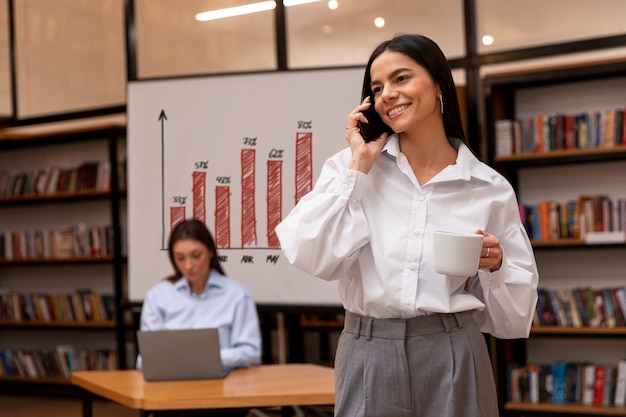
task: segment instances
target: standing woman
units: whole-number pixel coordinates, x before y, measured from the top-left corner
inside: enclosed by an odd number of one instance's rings
[[[537,297],[538,274],[531,245],[520,219],[516,197],[510,184],[497,172],[478,160],[468,148],[463,132],[454,82],[445,56],[433,41],[421,35],[401,35],[380,44],[370,56],[364,75],[362,102],[348,115],[346,133],[349,147],[328,158],[313,189],[276,228],[286,258],[300,269],[326,280],[338,280],[339,295],[346,311],[345,326],[338,343],[335,365],[337,417],[381,416],[394,417],[498,417],[495,381],[482,331],[503,338],[528,338]],[[478,274],[472,277],[448,276],[435,273],[433,262],[433,231],[477,232],[484,235]],[[379,117],[395,134],[382,133],[376,140],[364,142],[358,123],[374,122]],[[375,110],[368,121],[364,114],[372,104]]]
[[[226,275],[220,263],[214,239],[204,223],[196,219],[182,221],[176,226],[170,235],[168,248],[170,261],[174,269],[174,274],[158,283],[148,291],[142,306],[140,326],[141,330],[212,328],[218,328],[222,366],[226,371],[259,364],[261,360],[261,335],[256,305],[247,288]],[[141,368],[141,358],[138,358],[138,368]]]

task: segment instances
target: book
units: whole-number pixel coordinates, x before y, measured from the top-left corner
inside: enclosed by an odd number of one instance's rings
[[[626,318],[624,314],[625,312],[620,304],[617,293],[621,288],[613,288],[608,290],[611,292],[613,305],[614,307],[614,311],[616,322],[618,326],[626,326]]]
[[[626,320],[626,288],[614,288],[614,302],[616,310],[620,310],[619,311],[620,318]]]
[[[75,360],[76,353],[75,349],[73,345],[66,344],[56,345],[56,352],[58,364],[62,373],[63,377],[68,378],[70,377],[71,372],[77,370],[76,359]]]
[[[591,288],[586,287],[581,289],[581,293],[583,305],[584,305],[588,324],[588,326],[593,327],[600,327],[601,318],[596,306],[594,294]]]
[[[495,120],[495,156],[509,156],[513,154],[514,150],[514,141],[513,120],[509,119],[504,119],[500,120]]]
[[[567,402],[580,402],[582,394],[582,364],[578,362],[572,361],[566,363],[566,392]]]
[[[546,289],[540,288],[537,290],[538,294],[538,299],[536,308],[539,314],[539,318],[542,325],[557,325],[555,314],[551,304],[550,298]]]
[[[535,364],[527,364],[528,374],[528,398],[530,402],[535,404],[539,402],[539,365]]]
[[[510,371],[510,400],[513,402],[520,402],[524,401],[527,394],[527,371],[526,367],[522,366],[513,367]]]
[[[552,363],[552,402],[556,404],[565,404],[567,401],[567,363],[564,361],[556,361]]]
[[[581,327],[582,323],[573,297],[572,290],[568,288],[558,289],[555,291],[558,302],[560,308],[563,312],[566,320],[566,326]]]
[[[619,406],[623,407],[626,403],[626,359],[623,359],[618,362],[617,367],[615,393],[613,402],[615,406]]]
[[[538,367],[538,374],[539,396],[539,402],[552,402],[552,391],[553,387],[552,376],[552,368],[550,364],[540,364]]]
[[[568,326],[568,318],[566,312],[563,307],[558,298],[557,294],[555,290],[547,290],[548,295],[554,312],[555,312],[556,321],[558,326]]]
[[[612,364],[605,366],[605,380],[603,396],[602,401],[602,406],[609,406],[613,404],[614,394],[615,396],[616,379],[617,367]]]
[[[587,364],[583,366],[583,380],[582,387],[583,385],[581,403],[584,405],[592,405],[594,400],[595,380],[595,365],[591,364]]]
[[[606,374],[604,365],[597,365],[595,368],[594,394],[593,399],[593,405],[601,406],[603,402],[604,388]]]

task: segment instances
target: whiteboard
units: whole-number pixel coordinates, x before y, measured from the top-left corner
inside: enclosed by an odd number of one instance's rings
[[[130,301],[142,301],[149,288],[173,272],[167,254],[167,240],[172,226],[180,218],[198,217],[203,219],[218,242],[218,252],[227,275],[247,285],[258,305],[279,305],[340,306],[336,285],[303,273],[288,263],[276,243],[273,226],[289,212],[304,192],[311,188],[327,158],[347,145],[344,135],[347,115],[359,104],[364,67],[321,70],[278,72],[130,82],[128,94],[128,284]]]

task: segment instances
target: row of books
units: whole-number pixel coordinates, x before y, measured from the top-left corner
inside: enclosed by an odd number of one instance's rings
[[[111,175],[109,161],[86,161],[78,166],[66,168],[58,167],[48,167],[26,171],[17,171],[0,170],[0,198],[12,198],[39,195],[53,195],[57,193],[86,191],[91,190],[99,190],[103,191],[110,190]],[[117,168],[118,172],[119,186],[120,190],[126,190],[126,161],[120,161]]]
[[[539,114],[532,117],[520,119],[503,119],[495,121],[495,156],[504,156],[545,153],[557,150],[602,148],[626,145],[626,127],[624,123],[624,108],[611,110],[584,112],[576,114]]]
[[[63,226],[52,229],[36,230],[0,231],[0,260],[13,261],[54,259],[67,259],[81,257],[93,257],[108,256],[113,254],[113,230],[110,225],[100,226],[88,226],[84,224]]]
[[[538,300],[534,320],[534,325],[547,326],[582,327],[601,327],[612,328],[620,326],[626,326],[626,288],[621,287],[615,288],[594,288],[584,287],[586,288],[538,289]]]
[[[621,197],[615,198],[604,195],[582,195],[574,199],[563,201],[543,200],[535,204],[519,204],[519,210],[522,221],[530,238],[537,241],[547,241],[568,238],[587,240],[591,237],[603,233],[608,237],[616,234],[621,236],[623,242],[626,231],[626,198]]]
[[[0,289],[0,321],[15,322],[105,322],[115,320],[115,308],[113,295],[96,293],[89,290],[80,290],[70,293],[42,293],[20,292]]]
[[[36,378],[47,377],[68,379],[72,371],[91,370],[110,370],[117,369],[118,358],[116,351],[109,349],[77,349],[72,345],[59,345],[51,349],[25,349],[7,348],[0,350],[0,377],[15,376],[30,378]]]
[[[556,361],[548,364],[539,364],[533,363],[522,366],[515,364],[509,364],[507,375],[508,382],[507,399],[513,402],[548,403],[563,404],[570,403],[586,405],[624,407],[626,398],[626,360],[621,360],[616,364],[602,364],[587,362]]]

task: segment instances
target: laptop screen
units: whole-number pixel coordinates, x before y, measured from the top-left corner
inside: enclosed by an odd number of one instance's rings
[[[222,367],[218,332],[216,328],[199,329],[138,331],[137,337],[139,352],[141,354],[143,375],[146,381],[197,379],[210,379],[223,378],[225,375]]]

